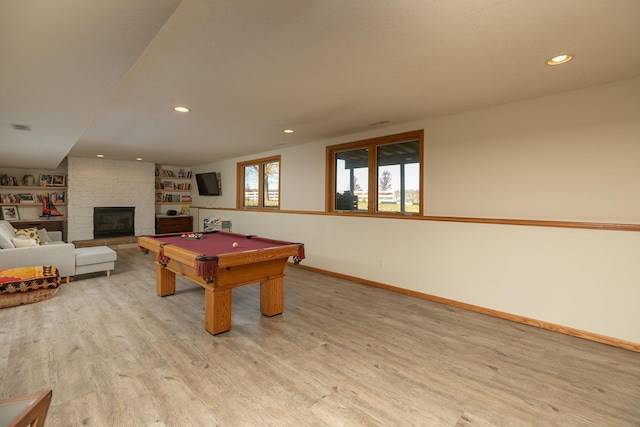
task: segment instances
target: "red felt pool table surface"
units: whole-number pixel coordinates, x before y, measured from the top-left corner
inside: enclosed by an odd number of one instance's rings
[[[214,256],[231,253],[236,253],[249,250],[265,249],[269,248],[298,244],[291,242],[271,239],[250,235],[220,231],[215,232],[196,233],[203,237],[199,239],[187,238],[188,234],[180,233],[149,236],[165,244],[171,244],[193,252],[197,252],[205,256]],[[232,246],[235,241],[239,246],[235,248]]]
[[[175,273],[183,276],[205,288],[205,329],[212,334],[216,334],[227,331],[231,328],[231,292],[233,287],[260,282],[260,311],[267,316],[273,316],[283,312],[283,286],[284,268],[290,256],[297,265],[304,257],[304,244],[220,231],[200,233],[201,239],[193,239],[186,237],[181,233],[139,237],[138,242],[139,250],[156,253],[156,289],[159,296],[167,296],[175,293]]]

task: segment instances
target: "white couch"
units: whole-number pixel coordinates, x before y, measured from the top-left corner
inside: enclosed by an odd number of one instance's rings
[[[17,238],[14,228],[9,221],[4,220],[0,220],[0,268],[9,268],[48,265],[52,265],[57,268],[61,278],[66,276],[67,279],[75,274],[75,248],[73,244],[62,242],[62,233],[58,231],[51,231],[41,234],[46,237],[42,240],[50,240],[45,238],[48,236],[52,240],[37,246],[15,247],[13,238]]]

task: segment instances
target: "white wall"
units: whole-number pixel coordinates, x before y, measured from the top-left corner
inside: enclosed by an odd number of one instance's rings
[[[640,166],[640,78],[373,131],[260,154],[252,158],[281,154],[281,208],[301,213],[257,213],[193,208],[200,228],[202,217],[211,216],[232,219],[234,231],[305,243],[307,258],[304,263],[310,266],[615,338],[640,343],[640,286],[640,262],[640,233],[632,232],[439,222],[420,220],[360,218],[313,214],[324,210],[325,146],[417,129],[425,129],[425,187],[423,203],[425,215],[633,223],[640,224]],[[193,172],[216,170],[223,173],[223,196],[219,198],[194,198],[194,207],[235,207],[235,164],[243,158],[197,166]]]
[[[640,223],[640,201],[637,184],[640,180],[640,82],[639,78],[597,87],[474,111],[424,122],[425,134],[425,191],[427,215],[518,218],[602,222]]]
[[[67,180],[68,192],[67,241],[93,239],[93,208],[99,206],[135,206],[135,235],[151,234],[155,233],[155,164],[146,162],[122,161],[105,159],[68,157],[68,175]]]

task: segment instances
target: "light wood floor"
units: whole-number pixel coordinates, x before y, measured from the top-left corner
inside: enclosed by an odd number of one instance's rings
[[[640,426],[640,354],[495,318],[290,267],[285,278],[285,314],[268,319],[260,315],[258,284],[234,289],[232,331],[213,337],[203,329],[203,289],[180,277],[176,295],[164,298],[156,296],[153,257],[131,249],[119,250],[115,270],[109,279],[101,274],[79,276],[71,284],[63,284],[54,299],[39,303],[0,310],[0,397],[4,398],[54,389],[46,426],[553,426]]]

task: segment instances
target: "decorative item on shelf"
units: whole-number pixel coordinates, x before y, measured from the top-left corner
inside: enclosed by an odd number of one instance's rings
[[[17,179],[13,176],[4,175],[0,176],[0,185],[5,186],[17,186],[19,185]]]
[[[20,220],[18,210],[16,206],[3,206],[2,209],[2,215],[4,220]]]
[[[36,182],[34,176],[30,174],[25,174],[22,179],[22,184],[25,186],[35,186],[36,184]]]
[[[57,209],[54,204],[50,202],[49,197],[43,197],[43,209],[41,217],[48,217],[46,218],[54,217],[63,216]]]
[[[169,216],[173,216],[177,215],[177,211],[175,210],[167,210],[166,214]]]
[[[189,206],[182,206],[181,209],[180,215],[190,215],[190,210]]]
[[[39,178],[39,185],[42,186],[50,186],[52,183],[53,176],[50,174],[41,174]]]
[[[52,181],[51,185],[54,186],[65,186],[66,178],[67,177],[63,174],[55,174],[53,175],[52,176]]]

